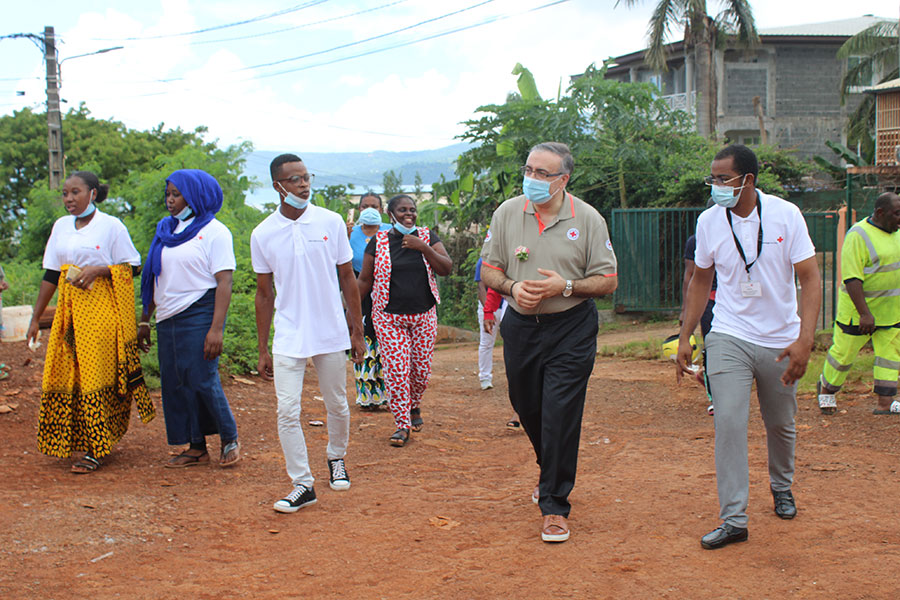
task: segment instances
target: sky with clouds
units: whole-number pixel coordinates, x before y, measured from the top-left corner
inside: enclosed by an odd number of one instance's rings
[[[120,120],[131,128],[207,126],[211,137],[226,145],[248,139],[259,150],[336,151],[417,150],[449,146],[463,130],[460,122],[474,116],[478,105],[501,102],[516,87],[512,67],[519,61],[534,73],[542,96],[553,97],[569,78],[592,62],[641,49],[645,44],[648,19],[655,1],[637,2],[633,9],[611,0],[256,0],[145,0],[141,2],[81,0],[12,3],[5,7],[0,36],[21,33],[42,34],[44,26],[54,26],[58,41],[64,110],[84,102],[95,116]],[[45,95],[43,53],[28,39],[0,39],[0,115],[27,107],[44,110]],[[838,20],[870,14],[898,18],[897,0],[875,0],[851,3],[816,0],[752,0],[758,28]],[[123,49],[90,56],[79,56],[118,45]],[[712,14],[724,3],[706,0]]]

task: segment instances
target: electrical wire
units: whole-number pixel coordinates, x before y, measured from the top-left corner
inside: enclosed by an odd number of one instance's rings
[[[483,1],[467,7],[413,24],[405,27],[364,39],[298,56],[290,58],[282,59],[276,61],[243,67],[240,71],[267,67],[295,61],[335,51],[362,44],[406,31],[453,16],[457,15],[494,2],[496,0],[483,0]]]
[[[171,34],[164,34],[153,36],[143,36],[120,38],[92,38],[93,40],[102,41],[136,41],[166,39],[196,35],[244,25],[269,19],[309,8],[328,2],[329,0],[310,0],[310,1],[285,9],[253,17],[240,21],[209,27],[191,31]]]
[[[568,2],[572,0],[556,0],[546,4],[515,13],[495,16],[476,23],[448,30],[413,40],[407,41],[357,54],[296,68],[259,75],[250,78],[246,80],[260,79],[298,72],[363,57],[382,52],[399,48],[461,32],[526,14]]]

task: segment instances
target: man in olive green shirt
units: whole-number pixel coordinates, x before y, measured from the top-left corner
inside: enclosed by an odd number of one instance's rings
[[[510,400],[533,446],[540,469],[540,481],[531,498],[539,505],[543,516],[541,538],[549,543],[568,540],[569,494],[574,486],[581,424],[587,385],[595,359],[598,318],[593,298],[613,293],[617,285],[616,261],[604,218],[592,207],[565,190],[575,163],[566,145],[550,142],[533,146],[523,169],[523,195],[507,200],[495,211],[482,253],[482,278],[485,284],[512,299],[501,324]]]

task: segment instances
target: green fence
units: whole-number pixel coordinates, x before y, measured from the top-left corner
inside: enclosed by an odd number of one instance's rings
[[[697,219],[703,208],[657,208],[653,209],[613,209],[611,221],[611,234],[618,261],[618,275],[619,285],[614,296],[614,304],[618,312],[637,311],[677,311],[682,303],[681,290],[684,271],[684,250],[687,239],[694,233]],[[820,322],[820,328],[829,328],[834,317],[836,290],[836,260],[838,217],[837,212],[809,212],[804,214],[811,237],[817,249],[817,259],[822,277],[823,305]]]

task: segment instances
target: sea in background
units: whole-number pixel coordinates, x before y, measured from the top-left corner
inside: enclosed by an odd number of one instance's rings
[[[460,143],[433,150],[398,152],[381,151],[344,153],[309,153],[295,152],[304,162],[311,173],[315,174],[313,188],[317,189],[332,185],[352,185],[350,192],[356,195],[370,190],[381,194],[384,173],[392,170],[401,177],[404,191],[413,192],[416,173],[421,176],[423,191],[430,191],[432,183],[441,181],[441,176],[448,180],[456,178],[455,164],[459,155],[471,147],[469,143]],[[260,184],[246,195],[246,203],[258,207],[277,200],[277,194],[272,188],[268,164],[282,151],[256,150],[247,156],[244,174]]]

